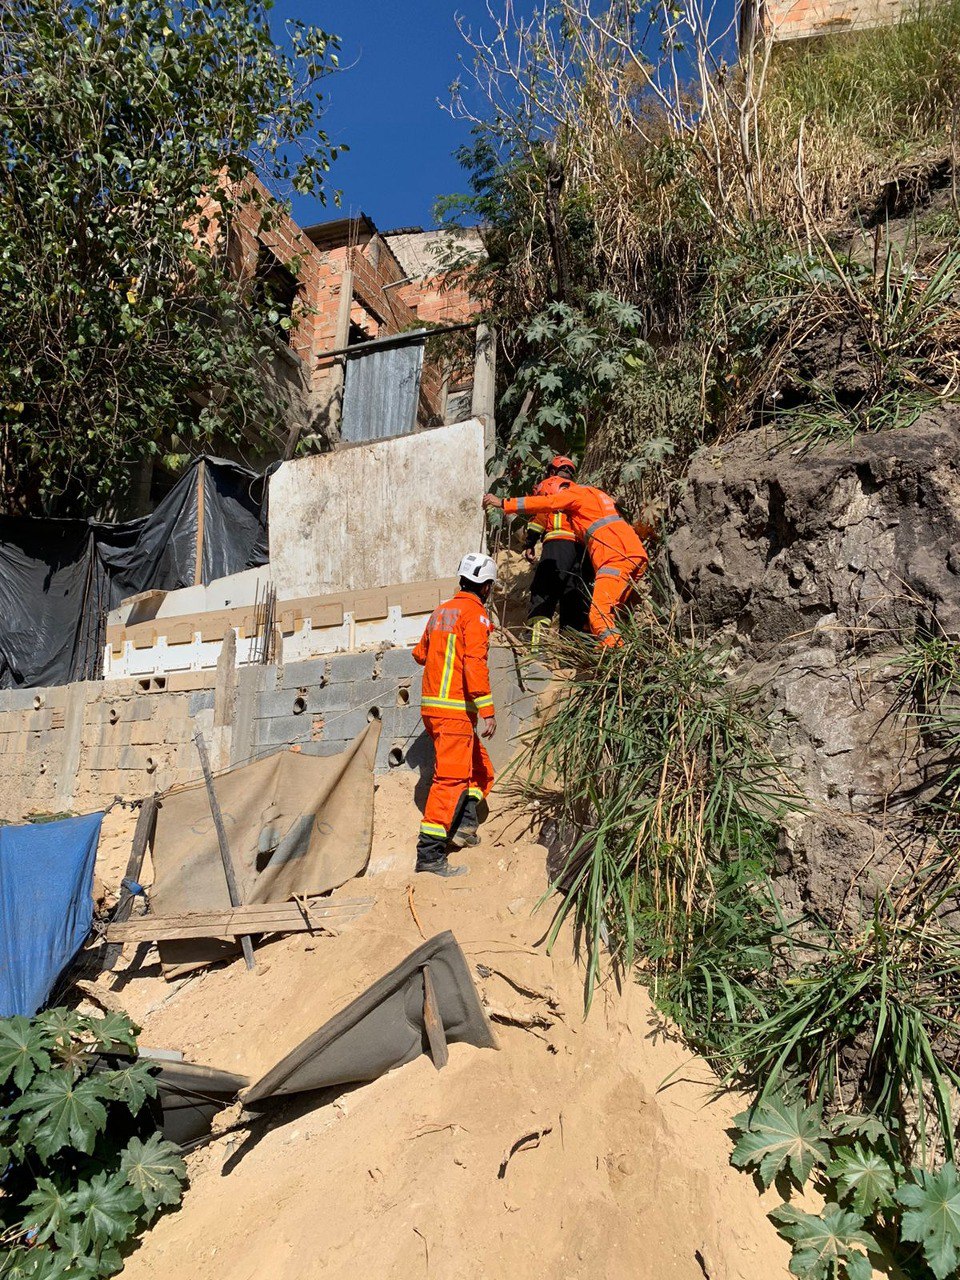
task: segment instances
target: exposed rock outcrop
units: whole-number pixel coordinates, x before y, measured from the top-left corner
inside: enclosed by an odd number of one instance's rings
[[[729,644],[739,679],[761,686],[785,761],[810,809],[787,825],[781,860],[784,896],[801,898],[830,918],[887,882],[921,846],[912,806],[924,783],[924,750],[901,694],[899,661],[904,646],[923,633],[960,638],[960,412],[943,409],[923,415],[913,426],[799,452],[760,432],[695,457],[668,554],[674,584],[704,633]]]

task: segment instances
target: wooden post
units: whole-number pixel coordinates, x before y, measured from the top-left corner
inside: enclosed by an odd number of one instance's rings
[[[349,343],[350,319],[353,300],[354,272],[348,265],[341,274],[338,312],[333,349],[338,350],[346,347]],[[339,356],[330,377],[331,393],[329,423],[339,434],[342,418],[345,387],[346,355]]]
[[[471,409],[471,416],[480,420],[484,428],[484,460],[488,471],[496,450],[496,423],[495,419],[496,381],[496,331],[483,323],[477,326],[476,337],[475,362]]]
[[[243,905],[220,808],[216,795],[204,739],[198,729],[194,737],[200,760],[221,855],[231,906],[236,907]],[[250,937],[245,935],[240,941],[247,969],[252,971],[255,967],[252,943]]]
[[[195,554],[194,579],[194,585],[202,585],[202,578],[204,528],[205,488],[205,480],[206,464],[202,458],[198,465],[197,500],[197,530]]]
[[[429,964],[425,964],[422,969],[424,992],[423,1011],[424,1023],[427,1034],[431,1057],[438,1072],[448,1062],[449,1054],[445,1031],[439,1012]]]
[[[143,801],[135,828],[131,850],[118,902],[111,923],[118,923],[128,920],[136,894],[126,887],[126,882],[138,883],[147,846],[153,834],[158,803],[156,795],[152,795]],[[103,967],[108,971],[113,969],[122,951],[122,944],[109,944],[104,954]]]

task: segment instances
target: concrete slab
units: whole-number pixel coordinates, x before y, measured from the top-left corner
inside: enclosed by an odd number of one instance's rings
[[[387,583],[411,583],[451,577],[463,552],[482,548],[485,525],[480,503],[484,490],[484,436],[482,423],[473,421],[340,449],[282,464],[270,478],[270,558],[279,599],[354,590],[377,590]],[[429,510],[430,536],[424,536],[424,521]],[[344,544],[350,545],[350,556],[343,555]]]

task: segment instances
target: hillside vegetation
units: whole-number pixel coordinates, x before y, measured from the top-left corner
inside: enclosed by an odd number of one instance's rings
[[[481,217],[490,261],[465,265],[501,337],[500,487],[521,492],[556,448],[579,455],[584,477],[612,489],[628,514],[658,521],[668,547],[692,454],[711,445],[718,474],[748,435],[793,458],[848,448],[864,433],[910,427],[935,408],[950,412],[960,386],[960,219],[955,164],[960,86],[960,2],[947,0],[896,26],[778,49],[759,40],[738,59],[732,31],[716,31],[702,8],[614,6],[601,14],[585,0],[567,0],[522,20],[509,8],[493,34],[464,32],[472,52],[472,77],[454,87],[454,108],[474,121],[469,194],[443,202],[446,218]],[[785,1194],[774,1221],[793,1246],[796,1275],[868,1280],[875,1260],[910,1276],[954,1276],[960,1263],[960,1187],[954,1162],[960,1072],[956,822],[958,644],[935,626],[831,642],[854,685],[858,653],[884,651],[892,715],[939,755],[937,786],[903,803],[897,820],[906,853],[829,915],[776,881],[778,850],[793,819],[814,809],[803,772],[787,771],[767,690],[754,688],[756,663],[699,624],[696,598],[681,600],[664,554],[643,612],[613,655],[563,640],[552,658],[573,675],[548,723],[528,745],[529,788],[558,820],[560,919],[573,912],[585,951],[588,1006],[602,946],[643,982],[720,1075],[753,1090],[732,1159]],[[819,1215],[791,1203],[793,1191],[813,1181],[825,1200]]]
[[[457,105],[474,121],[476,145],[462,157],[471,171],[471,194],[445,202],[446,217],[481,216],[490,260],[471,272],[502,335],[504,365],[503,463],[512,476],[541,459],[559,436],[586,449],[595,474],[629,486],[648,478],[634,497],[661,494],[664,460],[671,475],[698,444],[788,414],[806,435],[889,424],[904,405],[952,393],[956,383],[958,208],[951,163],[960,79],[960,4],[953,0],[924,9],[917,21],[839,39],[778,48],[761,44],[739,65],[732,31],[716,32],[699,6],[613,7],[601,20],[584,0],[570,0],[525,23],[507,13],[497,38],[469,37],[475,54],[472,81],[455,87]],[[806,340],[825,333],[847,332],[864,354],[867,371],[856,387],[838,387],[801,356]],[[933,197],[935,214],[892,236],[887,221],[906,211],[924,212]]]

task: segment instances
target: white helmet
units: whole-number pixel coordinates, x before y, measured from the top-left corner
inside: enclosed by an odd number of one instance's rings
[[[495,563],[491,558],[480,553],[468,553],[461,560],[458,571],[458,577],[479,585],[489,582],[495,582],[497,574]]]

